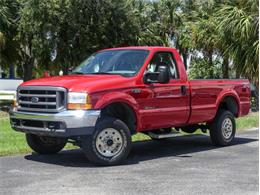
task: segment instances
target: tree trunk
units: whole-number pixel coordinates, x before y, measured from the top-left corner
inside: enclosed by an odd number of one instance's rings
[[[183,61],[186,71],[187,69],[187,58],[188,56],[186,51],[182,53]]]
[[[213,65],[214,67],[213,60],[213,50],[210,50],[209,53],[209,68],[210,66],[209,72],[210,78],[213,78],[214,76],[214,70]]]
[[[240,78],[240,71],[236,69],[235,73],[235,77],[238,78]]]
[[[33,60],[31,59],[28,60],[27,59],[23,65],[23,80],[26,81],[30,80],[32,79],[33,67],[34,63],[33,65]]]
[[[68,63],[64,64],[66,63],[62,64],[62,67],[61,68],[63,72],[63,75],[67,75],[69,71],[69,68],[67,64]]]
[[[15,75],[14,66],[12,63],[9,67],[9,77],[10,79],[14,79]]]
[[[229,78],[229,58],[226,56],[224,56],[222,67],[222,70],[223,78]]]

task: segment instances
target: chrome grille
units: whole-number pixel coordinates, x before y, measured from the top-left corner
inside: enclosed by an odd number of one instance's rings
[[[22,111],[39,112],[59,112],[65,109],[66,107],[66,89],[61,87],[55,87],[35,86],[26,86],[22,87],[18,88],[17,96],[18,110]]]

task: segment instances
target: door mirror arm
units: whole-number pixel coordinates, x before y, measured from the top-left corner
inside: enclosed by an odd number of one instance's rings
[[[158,80],[153,78],[157,78],[158,77],[158,73],[157,72],[151,73],[153,72],[149,72],[145,73],[145,74],[143,78],[143,82],[146,84],[149,84],[158,83]]]

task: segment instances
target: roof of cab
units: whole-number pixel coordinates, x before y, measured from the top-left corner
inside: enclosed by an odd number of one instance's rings
[[[130,49],[134,49],[147,50],[151,50],[149,51],[153,50],[164,49],[162,50],[167,49],[175,49],[175,48],[160,46],[129,46],[125,47],[121,47],[111,48],[100,50],[103,51],[115,50]]]

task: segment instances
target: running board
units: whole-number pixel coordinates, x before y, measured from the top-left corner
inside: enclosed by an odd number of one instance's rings
[[[150,132],[146,134],[148,134],[152,139],[159,139],[170,138],[174,137],[181,136],[181,133],[177,132],[166,133],[158,134]]]

